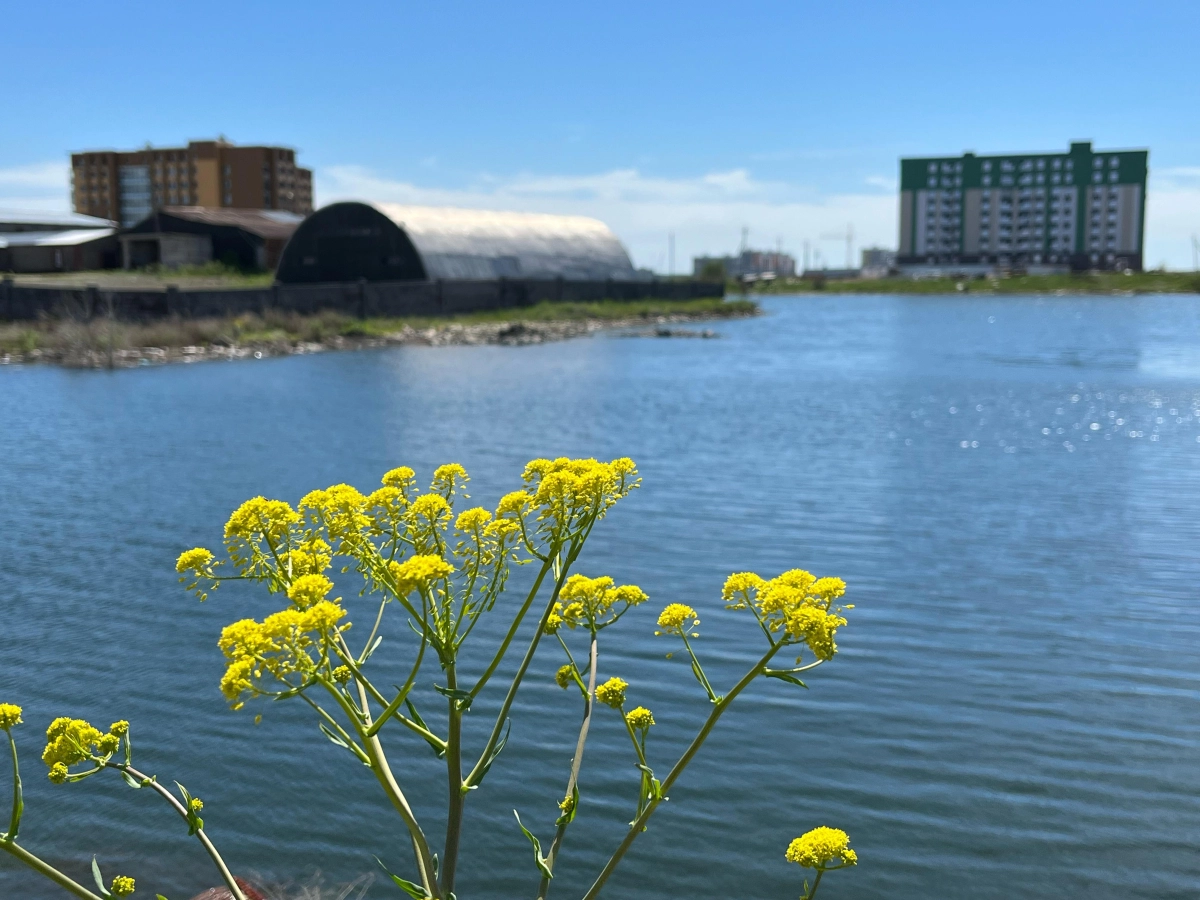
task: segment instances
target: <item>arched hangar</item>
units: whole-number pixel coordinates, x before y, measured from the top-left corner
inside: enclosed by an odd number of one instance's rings
[[[276,279],[283,284],[358,281],[468,280],[506,278],[587,280],[636,280],[636,274],[626,250],[608,227],[598,220],[585,217],[353,202],[340,202],[325,206],[308,217],[294,232],[281,256]]]

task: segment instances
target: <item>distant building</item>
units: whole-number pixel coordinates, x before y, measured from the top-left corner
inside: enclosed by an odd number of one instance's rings
[[[75,212],[117,220],[122,227],[131,227],[155,210],[167,206],[280,210],[306,215],[313,210],[312,171],[295,165],[295,150],[281,147],[252,146],[240,147],[222,140],[190,142],[186,148],[147,148],[133,151],[91,151],[72,154],[72,195]]]
[[[159,265],[170,268],[188,265],[202,265],[213,260],[248,270],[274,269],[289,238],[304,219],[300,214],[277,210],[229,209],[210,209],[202,207],[166,207],[151,214],[119,235],[124,267],[128,269]]]
[[[884,248],[872,247],[874,248],[863,248],[861,252],[861,278],[882,278],[890,274],[896,263],[896,251]]]
[[[718,257],[702,256],[693,258],[693,277],[700,277],[704,270],[715,263],[723,267],[727,278],[741,280],[749,276],[756,278],[769,277],[793,277],[796,272],[796,259],[788,254],[776,252],[746,250],[735,256]]]
[[[635,281],[640,280],[623,245],[603,222],[585,217],[464,209],[339,202],[324,207],[303,221],[288,244],[277,268],[277,280],[282,283],[366,281],[489,280],[496,278]]]
[[[49,213],[0,210],[0,272],[24,273],[89,270],[116,266],[118,257],[118,249],[115,222],[74,213]]]
[[[1093,151],[1090,142],[1077,142],[1065,153],[1022,154],[901,159],[900,189],[900,246],[897,262],[905,270],[940,268],[964,271],[1008,267],[1043,270],[1142,269],[1148,150]]]

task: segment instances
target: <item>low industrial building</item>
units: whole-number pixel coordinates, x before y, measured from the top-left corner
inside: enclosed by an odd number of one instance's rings
[[[585,217],[350,202],[340,202],[324,207],[307,218],[294,232],[278,264],[277,281],[285,283],[494,280],[498,278],[635,281],[640,279],[619,239],[600,221]]]
[[[693,277],[707,276],[719,266],[725,277],[737,280],[767,280],[792,277],[796,274],[796,259],[790,255],[780,252],[751,250],[747,249],[734,256],[715,257],[707,256],[693,258]]]
[[[303,216],[280,210],[238,209],[213,209],[202,207],[167,207],[156,211],[120,234],[123,264],[126,269],[157,265],[168,268],[203,264],[214,261],[245,270],[269,270],[275,268],[289,239],[304,220]]]
[[[0,272],[31,273],[86,270],[115,267],[119,256],[115,223],[104,219],[73,213],[53,213],[0,210]]]

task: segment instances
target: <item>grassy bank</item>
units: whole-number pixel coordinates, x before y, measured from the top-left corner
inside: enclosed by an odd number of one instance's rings
[[[746,292],[747,296],[807,293],[912,294],[951,294],[963,292],[990,294],[1067,294],[1120,295],[1132,293],[1200,293],[1200,272],[1144,272],[1129,274],[1101,272],[1060,275],[1018,275],[990,278],[932,278],[928,279],[894,278],[867,280],[858,280],[780,279],[770,283],[753,285]],[[732,282],[729,287],[730,296],[741,295],[743,288]]]
[[[247,272],[215,261],[204,265],[167,268],[156,266],[127,271],[118,269],[80,272],[66,272],[23,274],[12,276],[18,284],[81,288],[93,285],[103,290],[161,290],[170,285],[183,289],[221,289],[269,287],[275,278],[273,272]]]
[[[599,323],[619,325],[742,317],[757,314],[758,306],[753,301],[712,299],[680,300],[601,301],[590,303],[542,303],[531,306],[470,313],[452,317],[355,318],[333,310],[310,315],[275,310],[229,318],[188,319],[172,318],[142,323],[53,319],[30,322],[0,323],[0,358],[6,355],[24,358],[42,353],[57,359],[141,348],[226,347],[261,347],[272,352],[285,352],[287,347],[306,344],[344,345],[407,333],[435,331],[474,326],[496,326],[507,324]]]

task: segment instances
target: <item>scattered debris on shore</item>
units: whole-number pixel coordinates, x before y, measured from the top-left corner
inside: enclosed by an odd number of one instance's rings
[[[354,336],[336,335],[317,341],[278,339],[172,347],[98,348],[94,346],[33,349],[23,353],[0,353],[0,365],[31,363],[51,363],[73,368],[125,368],[206,361],[258,359],[290,355],[301,355],[336,350],[352,350],[402,345],[431,346],[463,346],[486,345],[524,346],[591,336],[602,333],[615,337],[695,338],[708,339],[719,337],[716,331],[676,327],[682,324],[711,320],[714,316],[678,314],[658,317],[648,322],[645,318],[632,319],[496,322],[468,324],[451,322],[423,328],[406,325],[396,331],[379,336]]]

